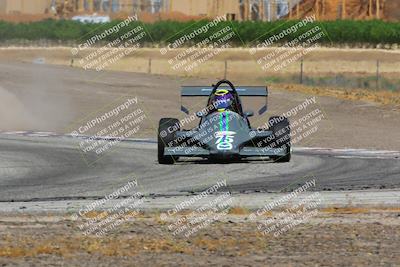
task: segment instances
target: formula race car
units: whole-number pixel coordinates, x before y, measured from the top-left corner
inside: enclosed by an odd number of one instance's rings
[[[272,116],[264,128],[252,129],[248,118],[254,115],[253,111],[243,111],[240,96],[265,97],[265,104],[258,111],[259,116],[267,111],[267,103],[268,91],[267,87],[242,86],[236,88],[229,80],[222,80],[211,87],[203,86],[183,86],[181,90],[181,97],[191,97],[208,96],[208,101],[206,107],[192,116],[180,121],[173,118],[162,118],[159,123],[158,136],[158,163],[163,164],[172,164],[182,157],[197,157],[206,158],[211,161],[226,162],[238,161],[245,158],[254,157],[267,157],[277,162],[289,162],[291,157],[290,126],[287,118],[280,116]],[[199,125],[191,130],[181,130],[181,126],[188,118],[197,116],[200,120]],[[189,110],[181,104],[181,110],[189,116]]]

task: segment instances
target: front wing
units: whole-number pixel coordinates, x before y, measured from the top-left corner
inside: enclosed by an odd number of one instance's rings
[[[164,156],[190,157],[207,157],[211,156],[210,151],[204,148],[198,147],[166,147],[164,151]],[[254,147],[245,147],[240,150],[238,155],[243,158],[250,157],[278,156],[284,156],[288,153],[285,149],[279,148],[274,148],[264,147],[260,148]]]

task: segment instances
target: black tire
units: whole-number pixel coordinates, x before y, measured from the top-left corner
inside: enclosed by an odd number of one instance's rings
[[[178,160],[178,157],[168,156],[164,156],[164,151],[166,146],[167,148],[171,142],[175,140],[175,132],[180,130],[179,121],[179,120],[172,118],[163,118],[159,120],[158,137],[158,162],[161,164],[174,164],[175,161]],[[173,130],[169,127],[173,126]]]
[[[284,117],[272,116],[269,120],[270,129],[273,133],[274,137],[272,141],[269,143],[270,147],[277,148],[281,148],[286,150],[285,156],[271,156],[270,158],[276,162],[289,162],[291,158],[291,149],[290,128],[290,124],[288,119]]]

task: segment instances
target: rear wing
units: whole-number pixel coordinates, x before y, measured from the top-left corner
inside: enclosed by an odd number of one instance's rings
[[[192,96],[208,96],[212,93],[213,89],[213,87],[201,86],[182,86],[181,92],[181,96],[189,97]],[[268,88],[266,87],[254,86],[240,86],[235,88],[239,96],[263,96],[267,97],[268,95]],[[230,87],[222,86],[218,88],[221,89],[225,89],[229,91],[233,90]]]
[[[258,110],[258,114],[261,115],[267,111],[267,106],[268,88],[259,86],[239,86],[235,88],[237,93],[239,96],[256,97],[265,97],[265,104]],[[181,111],[189,115],[189,110],[182,105],[182,97],[199,97],[204,96],[209,97],[212,92],[214,88],[209,86],[182,86],[181,91]],[[220,86],[219,89],[225,89],[232,92],[232,88],[225,86]]]

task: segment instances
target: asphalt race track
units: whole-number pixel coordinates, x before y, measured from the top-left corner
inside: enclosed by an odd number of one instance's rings
[[[215,164],[200,160],[182,161],[174,165],[158,165],[156,143],[150,140],[136,140],[120,142],[114,149],[92,164],[87,164],[77,146],[79,140],[64,136],[26,136],[1,134],[0,139],[0,202],[91,199],[102,197],[136,178],[142,191],[152,196],[189,195],[203,190],[220,180],[226,179],[228,186],[224,189],[236,193],[277,192],[286,192],[292,186],[300,185],[307,180],[315,177],[316,183],[314,190],[329,191],[376,189],[391,189],[400,187],[400,169],[399,152],[381,151],[294,148],[294,154],[290,163],[274,163],[264,159],[257,159],[242,163],[226,164]]]

